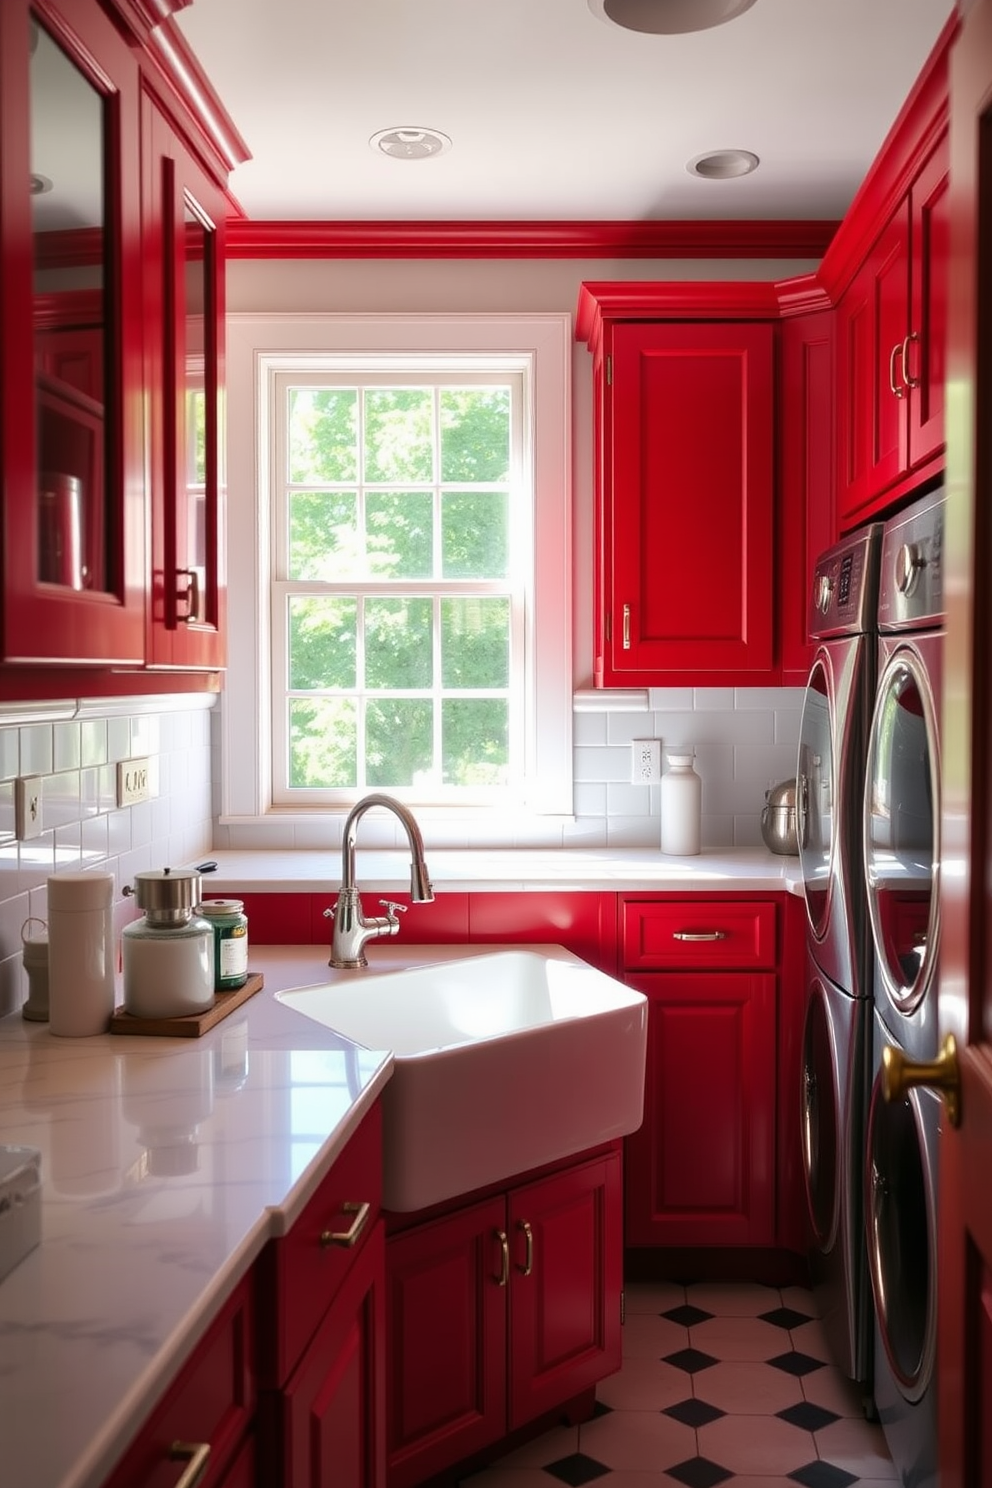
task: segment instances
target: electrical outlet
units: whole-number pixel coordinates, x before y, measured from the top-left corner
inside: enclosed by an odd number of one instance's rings
[[[42,777],[38,775],[18,778],[15,782],[15,832],[18,840],[23,841],[37,838],[43,832],[42,811]]]
[[[661,782],[661,749],[662,741],[658,739],[634,739],[631,745],[632,752],[631,761],[631,782],[638,784]]]
[[[143,802],[158,794],[158,760],[145,757],[117,762],[117,806],[122,807]]]

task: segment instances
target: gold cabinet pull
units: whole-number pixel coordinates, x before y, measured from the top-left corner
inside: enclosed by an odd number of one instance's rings
[[[890,389],[894,396],[901,399],[905,394],[905,387],[896,383],[895,365],[902,352],[904,343],[896,343],[892,348],[890,355],[889,368]]]
[[[947,1034],[937,1057],[934,1061],[912,1061],[894,1047],[887,1047],[882,1051],[881,1088],[885,1101],[901,1101],[912,1086],[925,1086],[937,1089],[943,1098],[951,1126],[958,1127],[961,1119],[961,1089],[960,1070],[954,1034]]]
[[[684,942],[713,942],[728,939],[728,932],[721,930],[695,932],[681,931],[673,932],[673,939]]]
[[[341,1211],[346,1214],[353,1214],[355,1218],[349,1228],[344,1231],[325,1230],[321,1232],[319,1243],[322,1248],[337,1246],[349,1248],[355,1245],[364,1229],[371,1211],[371,1203],[367,1201],[358,1202],[346,1201],[341,1206]]]
[[[629,604],[624,604],[622,611],[622,648],[629,651],[631,644],[631,632],[630,628],[631,614],[631,608]]]
[[[209,1460],[211,1448],[208,1442],[191,1443],[175,1440],[170,1447],[170,1459],[174,1461],[187,1461],[188,1465],[176,1483],[175,1488],[196,1488],[205,1475]]]
[[[508,1235],[504,1231],[497,1229],[492,1233],[500,1247],[501,1262],[499,1275],[494,1279],[499,1287],[506,1287],[509,1281],[510,1267]]]
[[[905,385],[910,388],[918,388],[921,384],[920,378],[911,374],[909,367],[909,348],[911,344],[920,342],[920,334],[914,331],[908,334],[902,343],[901,360],[902,379]]]
[[[523,1233],[525,1241],[525,1255],[524,1264],[517,1267],[523,1277],[531,1276],[533,1269],[533,1232],[529,1223],[520,1219],[517,1226]]]

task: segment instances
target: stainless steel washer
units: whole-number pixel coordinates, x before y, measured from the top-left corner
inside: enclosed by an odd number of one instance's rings
[[[937,969],[940,926],[938,886],[940,804],[940,720],[944,631],[943,574],[944,495],[939,490],[922,498],[885,524],[881,552],[878,622],[878,677],[869,740],[864,803],[864,862],[873,958],[874,1014],[874,1061],[866,1145],[865,1214],[874,1310],[874,1395],[892,1459],[902,1481],[920,1488],[937,1483],[936,1384],[936,1221],[940,1100],[932,1091],[914,1090],[902,1102],[885,1103],[879,1073],[886,1044],[919,1061],[934,1058],[938,1049]]]
[[[866,1210],[869,1264],[875,1307],[874,1340],[874,1400],[899,1481],[917,1488],[936,1488],[938,1476],[936,1360],[937,1347],[937,1190],[939,1129],[943,1114],[939,1093],[923,1088],[911,1090],[902,1102],[885,1102],[877,1076],[870,1103],[866,1150]],[[878,1012],[874,1013],[874,1060],[880,1068],[883,1047],[900,1047]]]
[[[870,1389],[871,1306],[864,1238],[862,1183],[866,1106],[870,1075],[869,997],[871,986],[862,851],[861,816],[868,731],[876,664],[877,570],[882,528],[877,524],[853,534],[822,555],[815,568],[807,629],[817,645],[804,697],[797,768],[797,816],[807,918],[808,967],[801,1080],[801,1122],[811,1275],[834,1358],[850,1377]]]

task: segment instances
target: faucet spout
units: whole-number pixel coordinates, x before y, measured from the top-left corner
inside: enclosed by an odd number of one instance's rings
[[[380,806],[392,812],[404,828],[411,854],[411,901],[415,903],[433,902],[434,894],[425,860],[423,839],[418,825],[410,809],[387,794],[371,793],[356,804],[347,817],[343,831],[341,885],[338,898],[332,910],[325,911],[325,916],[333,916],[333,927],[330,966],[337,969],[358,968],[368,965],[364,947],[369,940],[398,934],[399,915],[406,907],[387,900],[380,901],[387,911],[384,917],[364,918],[356,880],[356,843],[358,823],[371,807]]]

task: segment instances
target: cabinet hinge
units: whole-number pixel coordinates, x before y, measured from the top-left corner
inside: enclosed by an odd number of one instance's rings
[[[613,373],[612,362],[612,355],[607,353],[605,360],[605,380],[607,386],[611,386]]]
[[[625,1293],[623,1289],[621,1289],[620,1296],[620,1319],[621,1325],[625,1325]]]

